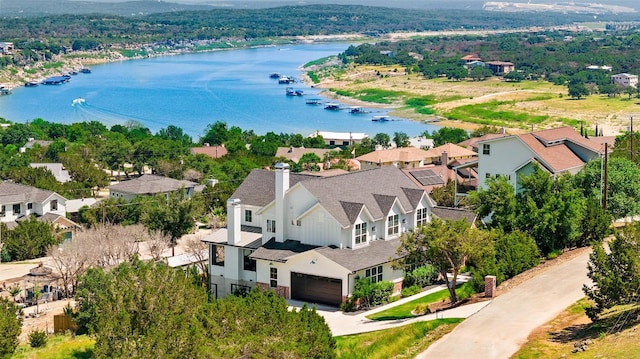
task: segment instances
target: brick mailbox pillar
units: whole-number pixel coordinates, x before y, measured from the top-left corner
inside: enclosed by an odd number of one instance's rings
[[[490,298],[491,298],[495,297],[496,293],[496,276],[487,275],[486,277],[485,275],[485,297]]]

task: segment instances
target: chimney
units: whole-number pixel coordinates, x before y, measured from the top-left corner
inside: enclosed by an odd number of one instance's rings
[[[275,234],[276,242],[284,242],[285,212],[285,194],[289,187],[289,165],[285,163],[277,163],[275,166],[276,171],[275,178],[275,194],[276,226],[276,232]]]
[[[229,245],[236,245],[241,239],[241,203],[240,199],[229,198],[227,202],[227,241]]]
[[[448,162],[448,153],[445,151],[443,151],[441,155],[441,161],[443,166],[447,166]]]

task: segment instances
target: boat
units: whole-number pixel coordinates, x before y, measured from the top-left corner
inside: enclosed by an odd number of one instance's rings
[[[372,119],[372,121],[377,122],[385,122],[389,121],[389,118],[387,116],[381,115],[383,116],[374,116]]]
[[[280,84],[290,84],[295,82],[295,80],[291,77],[284,75],[279,77],[278,82]]]
[[[38,82],[33,81],[29,81],[24,84],[25,87],[34,87],[38,86]]]
[[[303,90],[297,89],[299,90],[295,90],[295,94],[298,96],[303,96],[304,94]]]
[[[306,99],[306,104],[313,105],[318,105],[322,104],[322,103],[321,99],[316,98],[312,98],[307,100]]]
[[[75,99],[72,102],[72,106],[77,105],[79,105],[85,103],[85,99],[81,97],[79,97]]]
[[[88,68],[83,68],[78,71],[85,74],[87,74],[91,73],[91,70]]]
[[[281,77],[281,75],[279,73],[275,72],[273,73],[271,73],[269,77],[275,79],[277,79]]]
[[[341,109],[339,104],[335,103],[326,103],[324,108],[325,110],[329,110],[336,111]]]
[[[349,108],[349,112],[352,114],[363,114],[369,112],[365,110],[365,108],[357,106],[356,106]]]
[[[289,96],[296,96],[296,94],[293,88],[291,87],[287,87],[286,90],[286,95]]]
[[[76,76],[74,75],[78,75],[78,72],[74,70],[73,70],[69,72],[69,75]]]
[[[8,95],[12,93],[11,89],[9,88],[3,87],[5,86],[0,86],[0,95]]]

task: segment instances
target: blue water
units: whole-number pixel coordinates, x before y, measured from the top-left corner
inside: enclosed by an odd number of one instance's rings
[[[12,96],[0,96],[0,117],[15,122],[25,122],[39,117],[50,122],[68,123],[97,120],[109,127],[132,120],[140,122],[154,132],[169,125],[177,126],[196,139],[203,134],[208,124],[219,121],[261,134],[272,131],[307,135],[315,131],[362,132],[372,135],[381,132],[391,134],[401,131],[413,136],[438,127],[407,120],[390,121],[382,123],[370,121],[373,116],[385,114],[383,110],[373,108],[371,113],[354,115],[346,111],[329,111],[320,106],[307,105],[304,100],[311,98],[321,98],[324,103],[331,100],[318,96],[319,90],[298,82],[290,86],[305,91],[302,97],[285,96],[285,85],[280,85],[277,80],[268,77],[273,72],[300,77],[299,66],[309,61],[342,52],[349,46],[343,43],[331,43],[234,50],[160,57],[140,60],[112,63],[91,67],[92,73],[73,76],[68,84],[14,89]],[[85,103],[71,104],[78,97],[85,98]]]

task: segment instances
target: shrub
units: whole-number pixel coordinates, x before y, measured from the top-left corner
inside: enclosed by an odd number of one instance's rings
[[[437,270],[433,266],[429,264],[425,264],[425,265],[418,267],[412,271],[406,274],[404,279],[403,286],[406,287],[417,286],[421,288],[425,287],[434,283],[437,278],[438,274]]]
[[[382,304],[387,302],[389,297],[392,293],[393,287],[393,283],[386,281],[374,283],[369,278],[361,278],[356,281],[352,298],[354,301],[359,302],[362,307],[367,308]]]
[[[44,331],[40,330],[33,330],[29,335],[29,342],[31,347],[36,348],[44,347],[46,345],[47,341],[47,335]]]
[[[536,243],[534,239],[526,233],[517,230],[505,235],[499,235],[496,239],[495,246],[498,269],[506,278],[510,278],[527,270],[539,264],[540,254]]]
[[[429,307],[431,305],[428,303],[421,303],[414,309],[413,314],[418,315],[420,315],[429,314],[431,311]]]
[[[416,294],[421,292],[422,288],[416,285],[412,285],[414,286],[407,287],[402,289],[401,294],[402,297],[408,297]]]

